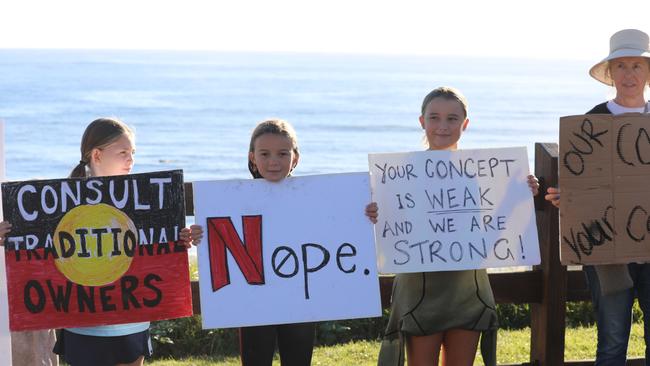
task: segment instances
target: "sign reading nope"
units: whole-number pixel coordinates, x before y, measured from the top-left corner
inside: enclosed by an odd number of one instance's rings
[[[525,148],[492,149],[376,154],[369,154],[372,196],[379,207],[379,220],[375,227],[379,269],[383,273],[395,273],[458,270],[510,266],[534,265],[540,262],[536,222],[531,191],[527,185],[528,161]]]
[[[204,329],[371,317],[381,315],[379,288],[371,222],[364,214],[365,207],[370,201],[367,172],[287,178],[277,183],[258,179],[194,182],[196,222],[205,227],[205,236],[198,249],[202,317]]]

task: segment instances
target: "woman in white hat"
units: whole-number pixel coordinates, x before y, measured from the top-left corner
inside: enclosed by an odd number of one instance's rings
[[[593,108],[589,113],[598,113],[615,114],[631,112],[637,112],[648,113],[648,104],[644,97],[644,92],[650,81],[650,74],[649,70],[650,62],[649,38],[647,34],[639,30],[633,29],[626,29],[615,33],[610,40],[610,54],[603,60],[590,69],[590,75],[597,80],[605,84],[614,86],[616,90],[616,95],[614,99]]]
[[[638,297],[640,306],[644,314],[644,319],[650,319],[650,269],[650,263],[629,263],[631,264],[584,266],[597,316],[598,337],[597,352],[595,365],[625,365],[631,322],[631,314],[635,293]],[[647,33],[634,29],[626,29],[615,33],[610,40],[610,52],[608,56],[590,69],[590,75],[602,83],[614,86],[616,93],[615,98],[596,106],[586,114],[649,113],[650,105],[644,97],[644,92],[650,81],[650,41]],[[644,323],[644,335],[646,346],[646,365],[650,365],[650,354],[647,349],[650,342],[650,320]],[[550,187],[545,198],[559,208],[559,189]]]

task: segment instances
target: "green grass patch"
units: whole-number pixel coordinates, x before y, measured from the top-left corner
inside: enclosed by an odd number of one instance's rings
[[[376,365],[379,348],[379,341],[358,341],[330,346],[315,347],[312,365],[319,366],[333,366],[346,365],[365,366]],[[503,364],[528,362],[530,349],[530,328],[518,330],[500,330],[498,337],[498,363]],[[565,355],[565,360],[578,360],[591,359],[595,358],[596,342],[596,327],[567,328]],[[147,365],[158,366],[241,366],[238,356],[215,356],[213,357],[196,357],[173,360],[158,360],[145,362]],[[635,323],[632,327],[632,332],[628,352],[628,357],[643,357],[645,350],[643,338],[643,324]],[[477,355],[475,365],[482,365],[480,355]],[[279,358],[276,354],[275,366],[280,366]]]
[[[375,366],[377,362],[377,357],[379,349],[379,341],[361,341],[331,346],[315,347],[312,362],[313,366],[345,365],[364,366]],[[178,360],[158,360],[145,363],[148,365],[159,366],[212,366],[216,365],[223,366],[242,366],[239,357],[195,357]],[[277,352],[273,364],[273,366],[280,366],[280,361]]]
[[[519,330],[499,331],[497,351],[498,362],[501,364],[529,362],[530,344],[530,328]],[[594,359],[596,352],[596,329],[593,325],[592,327],[586,327],[568,328],[565,337],[565,360],[579,360]],[[645,346],[643,338],[643,324],[637,323],[633,323],[628,350],[628,357],[644,357],[645,351]],[[480,361],[480,356],[477,356],[477,361]],[[480,362],[475,362],[475,365],[480,365]]]

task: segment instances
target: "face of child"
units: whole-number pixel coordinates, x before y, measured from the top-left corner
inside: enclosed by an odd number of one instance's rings
[[[467,127],[469,120],[465,117],[465,113],[460,102],[452,99],[440,98],[433,98],[426,107],[424,115],[420,116],[420,122],[422,127],[425,131],[426,137],[430,150],[455,150],[462,133]]]
[[[617,96],[627,98],[643,98],[644,92],[644,88],[650,80],[650,70],[647,59],[640,57],[622,57],[610,61],[610,73],[616,90]]]
[[[102,149],[97,148],[92,150],[91,161],[91,170],[94,176],[108,176],[129,174],[133,166],[134,162],[135,144],[129,135],[123,134],[120,138]]]
[[[297,165],[299,155],[293,152],[291,140],[287,137],[282,135],[270,133],[266,133],[256,138],[254,142],[254,152],[249,152],[249,158],[263,178],[269,181],[276,182],[280,181],[288,176],[292,169]]]

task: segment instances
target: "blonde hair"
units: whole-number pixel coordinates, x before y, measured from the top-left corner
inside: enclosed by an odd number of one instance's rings
[[[119,139],[123,135],[128,135],[132,140],[135,136],[133,130],[123,122],[115,118],[99,118],[90,123],[86,128],[82,137],[80,150],[81,154],[81,158],[77,166],[70,173],[70,178],[79,177],[87,177],[86,167],[90,164],[92,151],[96,148],[101,149],[109,145]]]
[[[457,89],[452,87],[443,86],[437,88],[433,90],[428,94],[424,98],[421,109],[421,115],[424,116],[427,105],[434,99],[439,98],[443,98],[449,100],[455,100],[459,102],[464,112],[464,118],[467,118],[468,112],[468,104],[467,100],[463,94]]]
[[[249,153],[253,153],[255,152],[255,143],[256,139],[265,134],[274,134],[286,137],[290,140],[293,153],[299,156],[299,152],[297,138],[295,131],[289,122],[281,119],[269,119],[258,123],[252,133],[249,148]],[[262,177],[251,160],[249,154],[248,167],[251,174],[254,178],[262,178]]]

